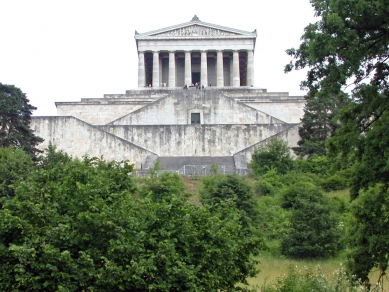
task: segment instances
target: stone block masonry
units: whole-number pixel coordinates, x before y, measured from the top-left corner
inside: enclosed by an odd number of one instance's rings
[[[207,89],[203,90],[151,89],[127,91],[125,95],[106,95],[101,99],[83,99],[79,102],[65,103],[57,103],[58,113],[63,116],[49,117],[33,117],[31,126],[37,135],[46,140],[38,147],[42,149],[47,148],[49,141],[72,156],[79,157],[86,155],[102,157],[108,160],[128,160],[138,169],[144,168],[148,157],[230,157],[240,155],[250,162],[253,149],[276,135],[287,141],[291,147],[296,146],[298,139],[298,127],[304,101],[302,97],[289,97],[287,93],[270,93],[262,89],[240,87],[240,88]]]

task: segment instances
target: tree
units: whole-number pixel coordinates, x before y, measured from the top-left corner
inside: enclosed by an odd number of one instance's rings
[[[323,98],[318,92],[315,96],[305,96],[306,102],[304,110],[304,116],[301,120],[303,124],[299,129],[299,134],[301,139],[296,143],[300,146],[292,148],[297,155],[304,156],[310,156],[314,154],[320,155],[324,155],[327,153],[325,144],[328,138],[334,136],[336,129],[340,126],[336,118],[341,108],[343,108],[347,103],[348,97],[345,93],[340,93],[336,96],[332,95]]]
[[[26,179],[30,171],[34,169],[34,164],[32,158],[26,153],[22,149],[6,148],[0,148],[0,199],[9,198],[14,197],[14,187],[17,182]],[[2,204],[0,201],[0,207]]]
[[[388,267],[388,262],[389,246],[388,247],[389,238],[388,219],[389,199],[388,189],[380,184],[375,185],[362,193],[352,206],[352,211],[354,218],[350,225],[347,236],[348,246],[351,251],[348,266],[351,272],[358,276],[362,281],[368,285],[369,279],[369,271],[373,268],[377,268],[381,271],[378,279],[376,283],[382,283],[386,271]]]
[[[13,147],[20,148],[31,154],[35,155],[36,153],[40,152],[35,146],[42,142],[42,138],[35,136],[29,125],[31,120],[32,111],[37,108],[31,105],[30,105],[25,93],[24,93],[18,88],[12,85],[0,84],[0,148]]]
[[[292,213],[290,220],[290,226],[285,235],[282,241],[281,246],[282,253],[288,256],[301,259],[306,258],[325,258],[336,254],[339,249],[339,243],[340,233],[337,227],[337,222],[336,218],[332,216],[331,211],[330,204],[318,187],[310,183],[303,183],[301,182],[289,187],[284,194],[284,208],[291,208]]]
[[[211,210],[191,204],[183,196],[167,195],[157,202],[149,197],[140,198],[134,195],[136,187],[130,174],[132,166],[125,162],[106,162],[99,159],[86,157],[82,161],[51,155],[54,160],[30,174],[24,182],[17,183],[14,199],[6,201],[0,212],[0,291],[218,291],[232,290],[236,284],[256,274],[255,261],[251,258],[258,253],[257,238],[243,235],[238,210],[227,202]]]
[[[203,188],[201,192],[201,202],[206,205],[211,206],[220,204],[221,202],[230,200],[234,202],[238,210],[240,210],[240,219],[245,229],[255,229],[255,224],[258,219],[258,214],[257,203],[254,197],[253,189],[244,178],[238,176],[235,174],[233,175],[217,175],[210,177],[204,177],[202,181]]]
[[[313,0],[311,2],[319,19],[316,23],[308,25],[302,38],[302,43],[298,49],[290,49],[286,52],[295,59],[284,70],[288,72],[294,69],[309,68],[306,81],[302,82],[302,87],[308,89],[308,96],[313,97],[320,92],[320,96],[336,95],[347,87],[352,89],[351,102],[347,108],[343,108],[338,118],[342,126],[328,142],[330,154],[335,155],[340,152],[344,165],[354,163],[351,197],[356,198],[364,190],[379,184],[384,188],[382,192],[386,195],[380,198],[387,200],[387,190],[389,185],[389,169],[387,161],[389,161],[389,99],[388,81],[389,71],[388,56],[389,34],[388,30],[389,16],[388,0],[374,0],[370,1],[358,0],[354,1],[344,0]],[[369,244],[378,246],[370,252],[375,265],[389,257],[389,251],[379,249],[379,234],[372,232],[368,238]],[[350,265],[351,273],[357,272],[356,276],[365,279],[372,265],[361,265],[357,268]],[[354,263],[358,266],[358,258],[353,258]],[[365,224],[358,218],[356,224]]]
[[[290,149],[285,141],[281,139],[277,138],[271,138],[266,144],[259,147],[255,149],[252,156],[252,160],[249,164],[249,166],[253,171],[255,175],[261,175],[273,168],[278,172],[282,174],[287,172],[292,169],[293,165],[293,161],[290,154]]]

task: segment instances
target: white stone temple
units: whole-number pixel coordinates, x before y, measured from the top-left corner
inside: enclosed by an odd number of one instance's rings
[[[209,170],[210,166],[215,164],[219,165],[219,173],[246,172],[253,150],[273,137],[283,138],[293,148],[299,139],[298,132],[305,101],[302,96],[290,96],[285,92],[269,92],[265,89],[254,87],[254,55],[256,32],[248,32],[203,22],[196,16],[189,22],[145,33],[134,33],[138,52],[137,60],[138,72],[138,88],[126,91],[125,94],[105,94],[103,98],[93,98],[83,99],[79,102],[56,102],[57,116],[49,117],[33,117],[31,126],[37,135],[46,140],[38,147],[45,150],[50,142],[76,158],[85,155],[103,157],[108,160],[129,160],[137,170],[147,170],[158,157],[163,168],[185,174],[191,174]]]
[[[227,86],[237,87],[242,86],[254,86],[254,55],[255,43],[257,35],[256,31],[248,32],[203,22],[196,16],[189,22],[141,34],[136,32],[135,36],[138,52],[139,61],[138,70],[138,87],[152,86],[153,88],[166,86],[170,88],[188,86],[199,83],[205,87],[210,86],[222,87]]]

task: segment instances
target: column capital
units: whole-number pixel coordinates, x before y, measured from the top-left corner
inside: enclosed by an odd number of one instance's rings
[[[161,52],[157,50],[153,50],[153,53],[158,53]]]

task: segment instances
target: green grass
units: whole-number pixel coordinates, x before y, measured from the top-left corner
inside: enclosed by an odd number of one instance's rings
[[[317,265],[321,266],[323,274],[331,281],[334,277],[334,271],[338,270],[346,262],[346,257],[345,252],[334,258],[327,259],[305,260],[298,260],[290,259],[280,256],[275,256],[269,253],[265,253],[257,258],[260,262],[257,266],[260,271],[257,277],[248,279],[249,285],[246,287],[254,291],[261,291],[261,287],[274,283],[279,279],[286,275],[290,266],[296,266],[300,269],[307,268],[314,270]],[[371,284],[374,284],[378,278],[379,272],[374,269],[370,275]],[[382,291],[389,291],[389,283],[388,278],[386,278]]]

